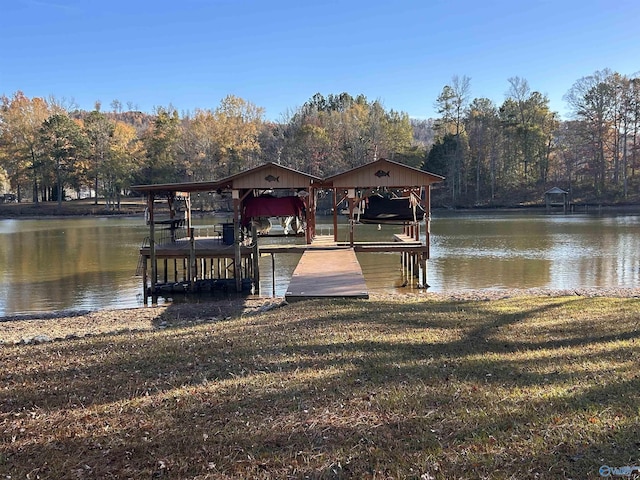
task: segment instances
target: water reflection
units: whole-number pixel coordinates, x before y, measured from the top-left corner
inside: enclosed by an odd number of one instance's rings
[[[0,222],[0,263],[3,273],[0,291],[3,300],[0,304],[0,314],[65,309],[88,309],[112,307],[131,307],[139,304],[136,294],[141,293],[140,280],[134,276],[137,263],[137,250],[146,231],[139,219],[93,219],[8,220]]]
[[[564,216],[497,214],[448,215],[435,211],[431,227],[431,259],[428,263],[429,291],[441,291],[484,288],[558,288],[617,287],[640,288],[640,219],[638,215],[598,216],[582,215]],[[130,307],[142,305],[140,278],[135,276],[139,246],[148,232],[141,218],[70,218],[72,219],[0,220],[0,315],[39,311]],[[402,286],[406,280],[402,275],[399,254],[358,254],[369,291],[411,291],[412,285]],[[283,296],[300,255],[276,254],[274,272],[271,255],[260,257],[261,294]],[[355,240],[368,241],[379,239],[390,240],[393,234],[399,232],[399,226],[356,225]],[[327,234],[332,231],[332,219],[320,217],[317,231]],[[194,222],[200,229],[212,228],[220,219],[205,217]],[[349,234],[347,226],[342,219],[338,232],[339,240],[348,240]],[[292,241],[284,238],[270,238],[262,241],[272,243]]]
[[[430,284],[435,288],[444,290],[478,288],[552,288],[557,289],[599,287],[613,287],[636,288],[640,287],[640,229],[637,215],[603,216],[576,215],[572,216],[474,214],[451,217],[434,218],[432,225],[432,259],[430,263]]]

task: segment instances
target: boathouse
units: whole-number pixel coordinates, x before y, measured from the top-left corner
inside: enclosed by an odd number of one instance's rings
[[[417,241],[420,235],[419,226],[420,222],[424,217],[428,232],[430,219],[430,186],[434,183],[443,181],[443,177],[395,162],[384,159],[380,159],[325,179],[324,184],[333,190],[334,202],[334,235],[337,242],[337,216],[339,204],[346,203],[351,227],[361,221],[398,224],[405,226],[405,232]],[[387,203],[378,202],[380,214],[371,216],[366,215],[374,199],[387,199]],[[354,229],[350,227],[350,244],[354,244]],[[403,216],[401,209],[404,205],[406,211]],[[394,203],[403,204],[399,206],[393,206]]]
[[[567,213],[568,207],[568,192],[557,187],[553,187],[553,188],[545,192],[544,195],[546,209],[548,213],[555,209],[560,208],[562,211],[562,213]]]
[[[146,216],[149,227],[149,235],[140,250],[140,273],[143,278],[143,289],[145,297],[165,293],[209,291],[219,288],[228,289],[231,283],[238,292],[248,288],[259,281],[257,234],[261,219],[272,217],[292,217],[298,222],[307,226],[302,229],[308,243],[313,239],[315,219],[315,196],[311,194],[313,186],[322,180],[305,173],[273,163],[268,163],[214,182],[193,182],[166,184],[138,185],[132,187],[133,191],[146,194],[147,198]],[[191,194],[205,192],[230,195],[233,203],[233,221],[219,225],[219,229],[211,234],[197,235],[192,223]],[[168,213],[160,217],[156,213],[156,201],[166,201]],[[185,211],[179,213],[177,205],[181,205]]]
[[[433,183],[443,181],[442,177],[392,161],[381,159],[325,179],[323,179],[272,162],[216,181],[134,186],[133,190],[147,195],[149,236],[140,250],[140,268],[145,298],[165,292],[186,292],[209,291],[221,286],[227,289],[231,283],[237,291],[259,286],[260,276],[258,260],[261,254],[271,254],[273,266],[275,253],[303,253],[287,293],[287,299],[309,298],[317,296],[368,297],[355,252],[399,252],[404,268],[419,279],[419,286],[427,286],[426,265],[429,255],[430,189]],[[231,196],[233,203],[233,221],[224,224],[212,235],[197,235],[191,221],[191,195],[196,192],[212,192]],[[357,242],[356,225],[365,222],[400,224],[401,230],[387,242]],[[316,235],[316,202],[320,192],[332,194],[333,204],[333,232],[331,237]],[[271,245],[267,243],[270,221],[274,216],[282,220],[286,231],[292,223],[291,236],[304,235],[305,245]],[[344,203],[348,216],[349,242],[338,242],[338,213]],[[166,214],[161,218],[156,213],[156,201],[167,201]],[[425,241],[421,240],[420,225],[424,221]],[[320,267],[310,266],[312,256]],[[178,212],[177,204],[183,205],[184,212]],[[338,266],[346,270],[337,273]]]
[[[396,252],[400,254],[402,269],[409,279],[418,278],[418,287],[427,288],[427,261],[430,255],[430,199],[431,185],[442,181],[444,177],[386,159],[380,159],[325,179],[324,185],[331,188],[333,193],[333,203],[334,241],[338,242],[338,213],[340,205],[345,204],[348,217],[349,239],[348,245],[356,252]],[[357,242],[357,226],[362,223],[393,224],[401,226],[401,230],[387,242]],[[420,227],[424,222],[424,242],[422,239]]]

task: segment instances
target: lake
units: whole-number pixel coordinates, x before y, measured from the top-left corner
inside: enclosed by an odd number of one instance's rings
[[[554,215],[519,213],[464,213],[435,211],[431,218],[431,258],[428,263],[428,293],[474,289],[545,288],[557,289],[603,287],[608,288],[640,288],[640,216],[636,214],[570,215]],[[0,220],[0,316],[45,311],[136,307],[143,305],[141,279],[135,275],[141,242],[149,233],[142,218],[84,218],[10,219]],[[403,281],[398,254],[358,254],[370,292],[426,293],[411,286],[401,287]],[[272,272],[271,256],[260,258],[261,294],[283,296],[300,255],[280,254],[275,257],[275,272]],[[388,239],[400,230],[399,226],[356,225],[356,240]],[[227,218],[201,218],[194,222],[197,228],[208,229]],[[330,233],[332,221],[331,217],[318,217],[318,233]],[[339,240],[348,239],[346,223],[339,226]],[[260,239],[264,243],[287,241],[282,239]],[[275,275],[275,290],[272,280]]]

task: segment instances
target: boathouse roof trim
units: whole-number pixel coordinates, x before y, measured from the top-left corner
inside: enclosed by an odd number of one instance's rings
[[[444,177],[403,164],[385,159],[379,159],[325,179],[325,184],[330,185],[334,188],[379,187],[392,187],[392,188],[425,186],[434,183],[443,181]]]
[[[215,181],[207,182],[189,182],[158,184],[134,185],[130,189],[142,193],[168,193],[180,191],[188,192],[211,191],[220,189],[283,188],[308,188],[311,184],[323,182],[321,178],[272,162],[264,164]]]

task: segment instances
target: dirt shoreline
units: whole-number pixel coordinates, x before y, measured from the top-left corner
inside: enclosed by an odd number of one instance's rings
[[[179,303],[123,309],[108,309],[92,311],[62,311],[0,317],[0,345],[12,345],[41,343],[123,332],[141,332],[159,329],[213,322],[236,317],[256,315],[273,309],[286,307],[287,303],[283,298],[263,297],[231,298],[216,301],[188,304]],[[381,302],[416,302],[443,301],[470,302],[487,301],[522,296],[557,297],[566,296],[633,298],[640,298],[640,289],[610,288],[564,289],[566,290],[534,289],[471,290],[448,292],[437,292],[425,294],[372,294],[369,300]]]

